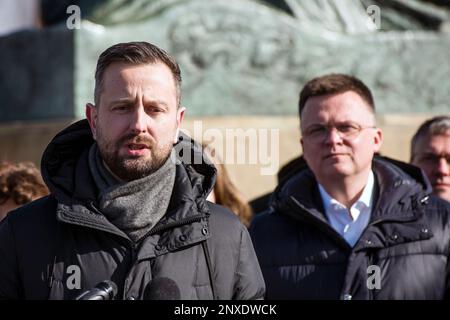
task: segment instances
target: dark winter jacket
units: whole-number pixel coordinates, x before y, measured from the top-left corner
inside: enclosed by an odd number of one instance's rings
[[[267,298],[272,299],[441,299],[450,295],[450,203],[429,195],[429,184],[418,168],[395,161],[379,158],[373,161],[376,184],[374,192],[375,203],[369,224],[353,248],[327,222],[316,180],[310,169],[306,168],[276,189],[269,211],[256,217],[251,225],[251,235],[266,283]]]
[[[151,292],[150,282],[157,278],[168,278],[175,282],[161,297],[168,299],[255,299],[264,297],[264,281],[247,230],[229,210],[204,200],[215,182],[215,168],[210,164],[189,164],[182,162],[176,165],[175,184],[167,213],[142,241],[136,244],[127,238],[95,208],[97,191],[88,167],[88,150],[94,142],[87,121],[83,120],[72,125],[57,135],[44,152],[42,163],[43,176],[51,191],[51,195],[24,206],[12,212],[0,223],[0,297],[8,299],[74,299],[81,293],[108,279],[116,283],[118,287],[117,299],[140,299],[159,296]],[[190,153],[198,159],[201,148],[185,137],[177,146],[178,151],[185,153],[183,159]]]

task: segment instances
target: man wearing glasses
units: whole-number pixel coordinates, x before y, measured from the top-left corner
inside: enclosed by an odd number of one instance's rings
[[[445,200],[450,201],[450,116],[438,116],[424,122],[415,134],[411,142],[411,163],[423,169],[432,185],[433,193]]]
[[[429,183],[420,169],[408,164],[382,157],[376,156],[382,144],[383,136],[375,121],[375,106],[371,92],[361,81],[351,76],[339,74],[331,74],[314,79],[307,83],[300,94],[299,109],[302,134],[301,143],[307,167],[280,184],[274,192],[269,211],[255,217],[251,227],[252,237],[266,283],[267,299],[441,299],[450,295],[450,265],[448,257],[450,250],[450,204],[430,195]]]

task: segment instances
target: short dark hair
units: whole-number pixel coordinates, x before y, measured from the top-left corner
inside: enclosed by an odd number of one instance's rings
[[[300,93],[298,108],[299,106],[299,116],[301,117],[302,112],[308,99],[312,97],[333,94],[340,94],[349,91],[353,91],[359,95],[369,106],[375,114],[375,106],[372,94],[369,88],[360,80],[353,76],[342,74],[330,74],[318,77],[317,77],[307,82]]]
[[[146,42],[129,42],[127,43],[119,43],[112,46],[105,50],[99,57],[97,64],[95,75],[95,95],[94,97],[96,106],[100,103],[100,96],[104,73],[109,65],[116,62],[122,62],[136,65],[145,64],[150,64],[160,62],[166,65],[171,71],[175,82],[177,97],[177,105],[180,106],[181,94],[181,72],[178,64],[175,59],[166,52],[153,44]]]
[[[427,120],[421,124],[417,131],[414,135],[411,141],[411,145],[410,160],[412,162],[415,154],[414,150],[420,139],[426,136],[443,135],[450,135],[450,116],[444,116],[436,116],[432,118]]]

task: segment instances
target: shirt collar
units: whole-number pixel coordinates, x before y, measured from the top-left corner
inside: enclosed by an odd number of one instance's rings
[[[372,169],[369,173],[367,182],[361,195],[358,200],[354,203],[352,207],[358,204],[363,204],[365,207],[370,208],[372,204],[373,193],[374,183],[374,175]],[[343,207],[345,207],[329,195],[328,192],[324,189],[322,185],[318,183],[319,190],[323,203],[325,211],[327,212],[330,210],[330,206],[338,204]]]

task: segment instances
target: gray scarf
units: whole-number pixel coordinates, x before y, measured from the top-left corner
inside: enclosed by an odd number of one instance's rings
[[[133,242],[139,242],[145,234],[147,234],[165,214],[167,210],[175,181],[175,174],[176,170],[174,162],[169,157],[162,167],[155,172],[143,178],[128,182],[120,181],[113,176],[104,165],[96,143],[90,148],[89,155],[89,167],[94,180],[99,190],[97,198],[99,209],[109,221],[126,234]]]

